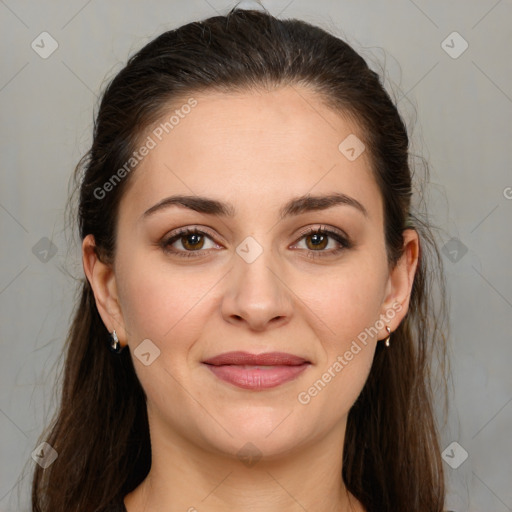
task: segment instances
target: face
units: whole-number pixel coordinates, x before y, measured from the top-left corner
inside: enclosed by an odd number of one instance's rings
[[[343,434],[347,415],[368,377],[377,341],[386,337],[385,324],[395,329],[405,313],[411,273],[405,270],[394,276],[388,266],[384,236],[382,197],[372,175],[367,151],[354,159],[351,151],[339,143],[351,135],[356,156],[363,138],[357,126],[324,106],[312,90],[288,87],[271,92],[237,94],[205,93],[194,95],[197,105],[160,139],[148,131],[156,143],[135,171],[120,203],[115,261],[107,286],[109,297],[99,307],[106,325],[116,330],[122,343],[129,345],[137,375],[146,393],[152,435],[164,435],[175,442],[190,443],[209,451],[234,454],[249,441],[268,457],[313,444],[332,432]],[[275,351],[295,356],[299,359],[258,361],[271,367],[258,369],[253,361],[224,360],[217,366],[204,362],[233,350],[256,355]],[[337,196],[339,201],[305,201],[304,197]],[[178,195],[192,197],[187,206],[168,199]],[[203,197],[217,203],[200,203]]]

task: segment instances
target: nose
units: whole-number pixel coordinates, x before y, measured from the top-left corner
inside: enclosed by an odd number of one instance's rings
[[[233,267],[226,277],[227,281],[226,288],[222,303],[222,314],[225,320],[233,324],[240,324],[245,323],[252,331],[260,331],[284,325],[290,321],[292,314],[292,293],[286,283],[282,272],[272,259],[271,251],[264,251],[253,261],[249,263],[237,254],[234,258]]]

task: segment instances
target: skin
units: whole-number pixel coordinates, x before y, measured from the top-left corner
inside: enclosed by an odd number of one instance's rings
[[[343,443],[348,412],[361,391],[368,376],[377,343],[388,336],[384,326],[308,404],[299,403],[297,396],[312,386],[361,333],[398,304],[400,308],[386,323],[393,332],[406,314],[418,257],[419,240],[415,230],[404,231],[404,257],[390,270],[385,253],[382,197],[370,170],[369,152],[350,162],[337,147],[350,134],[361,135],[357,126],[324,106],[312,90],[288,86],[271,92],[226,94],[209,92],[193,95],[199,103],[143,160],[128,184],[119,209],[117,249],[113,265],[104,264],[95,256],[93,236],[83,239],[83,268],[94,290],[98,310],[110,333],[115,328],[122,345],[128,345],[138,377],[146,393],[152,446],[152,468],[144,482],[124,499],[128,512],[249,510],[271,512],[365,510],[346,489],[341,479]],[[200,362],[232,349],[256,353],[282,351],[303,357],[312,363],[299,377],[273,389],[261,391],[241,389],[220,380]],[[367,211],[367,217],[350,204],[279,219],[278,211],[289,199],[306,194],[318,195],[341,192],[358,200]],[[172,194],[200,195],[231,203],[237,212],[232,218],[200,213],[174,205],[144,217],[142,213]],[[311,236],[300,236],[304,228],[322,226],[344,231],[354,244],[335,255],[328,254],[340,245],[331,236],[317,249]],[[185,258],[166,252],[158,243],[182,226],[208,230],[202,239],[179,238],[172,244],[175,251],[202,252],[198,257]],[[161,354],[147,367],[132,353],[145,338],[157,346]],[[250,264],[235,251],[248,235],[254,238],[264,251]],[[262,457],[254,465],[245,465],[236,453],[250,441]]]

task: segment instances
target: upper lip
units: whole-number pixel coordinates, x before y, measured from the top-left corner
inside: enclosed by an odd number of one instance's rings
[[[221,354],[203,361],[203,363],[214,365],[253,365],[278,366],[287,365],[292,366],[299,365],[310,362],[305,359],[292,354],[280,352],[272,352],[257,354],[252,354],[247,352],[237,351],[232,351]]]

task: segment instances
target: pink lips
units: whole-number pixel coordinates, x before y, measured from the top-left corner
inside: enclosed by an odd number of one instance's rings
[[[257,390],[272,388],[280,385],[295,378],[309,366],[310,362],[300,357],[288,353],[276,352],[260,354],[253,354],[238,351],[221,354],[203,362],[217,377],[236,386],[246,389]]]

